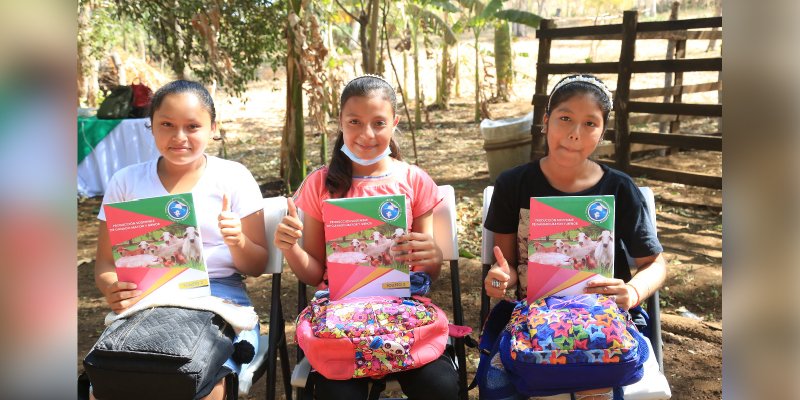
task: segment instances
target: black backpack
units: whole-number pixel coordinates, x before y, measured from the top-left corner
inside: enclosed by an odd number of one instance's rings
[[[97,119],[119,119],[128,118],[133,108],[133,89],[129,86],[118,86],[113,88],[107,97],[102,102],[97,112]]]
[[[207,395],[221,378],[235,377],[228,368],[223,365],[233,352],[233,329],[219,316],[209,311],[205,311],[171,307],[156,307],[141,311],[126,319],[116,321],[105,330],[82,363],[90,381],[96,398],[121,400],[136,399],[199,399]],[[228,389],[237,387],[239,383],[231,381]]]

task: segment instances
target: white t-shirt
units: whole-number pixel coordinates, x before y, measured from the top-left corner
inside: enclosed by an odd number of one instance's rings
[[[218,216],[222,210],[222,194],[228,194],[231,210],[242,218],[263,209],[263,202],[259,186],[247,168],[239,163],[207,155],[207,164],[202,176],[191,191],[196,209],[198,224],[203,242],[203,256],[211,278],[223,278],[239,272],[234,266],[231,254],[221,235],[218,225]],[[157,159],[126,167],[118,171],[112,176],[103,199],[103,204],[169,195],[157,175]],[[97,218],[106,221],[102,205]]]

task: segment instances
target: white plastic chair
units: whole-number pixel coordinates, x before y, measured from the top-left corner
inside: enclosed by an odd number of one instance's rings
[[[449,262],[453,305],[453,318],[452,323],[456,325],[463,325],[463,311],[461,301],[459,270],[459,259],[457,234],[455,193],[453,187],[449,185],[439,186],[439,197],[443,200],[433,208],[433,235],[435,243],[442,250],[443,260]],[[467,399],[467,377],[464,339],[456,339],[451,342],[455,350],[456,358],[455,362],[459,373],[460,393],[461,399]],[[302,351],[298,348],[298,362],[292,372],[291,385],[298,389],[298,399],[302,399],[303,390],[306,386],[311,367],[306,358],[301,358]],[[392,379],[386,379],[385,391],[397,391],[401,389],[398,382]],[[301,285],[299,289],[298,302],[305,301],[305,285]],[[298,304],[299,311],[305,308],[305,304]]]
[[[280,353],[282,373],[285,391],[287,398],[291,399],[290,372],[287,345],[285,334],[285,323],[282,310],[280,291],[283,255],[281,250],[274,246],[273,238],[278,225],[287,212],[287,202],[285,197],[279,196],[263,199],[265,232],[267,240],[268,259],[263,272],[272,275],[272,281],[270,305],[270,313],[269,334],[259,336],[259,350],[250,364],[243,365],[239,378],[239,394],[244,396],[248,393],[251,386],[265,371],[267,375],[267,399],[274,400],[276,395],[277,359]]]
[[[646,301],[646,307],[650,320],[651,331],[647,339],[653,356],[645,364],[645,375],[641,381],[623,388],[625,399],[649,400],[654,399],[668,399],[671,395],[669,386],[663,374],[663,362],[660,320],[660,309],[658,291],[655,291]],[[482,281],[486,276],[489,269],[496,261],[493,253],[494,239],[494,232],[485,228],[486,219],[493,194],[494,186],[488,186],[483,191],[481,260],[482,264]],[[640,187],[639,189],[645,199],[650,216],[651,223],[656,227],[656,218],[654,194],[649,187]],[[480,321],[481,329],[489,312],[490,300],[485,291],[485,287],[481,283],[482,291],[481,300]],[[541,398],[551,400],[570,399],[569,395],[559,395]],[[628,255],[628,264],[630,268],[636,269],[635,261]]]

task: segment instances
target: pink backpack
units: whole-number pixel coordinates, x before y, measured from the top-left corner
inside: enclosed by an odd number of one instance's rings
[[[345,299],[336,301],[325,299],[315,300],[298,315],[296,333],[297,341],[312,367],[326,378],[336,380],[366,377],[378,378],[394,372],[418,368],[437,359],[443,354],[448,336],[448,321],[445,313],[426,298],[415,296],[411,299],[394,297],[372,297]]]

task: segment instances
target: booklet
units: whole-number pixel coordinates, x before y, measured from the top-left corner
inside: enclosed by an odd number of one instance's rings
[[[120,281],[136,283],[137,289],[143,292],[136,302],[155,303],[163,299],[188,298],[210,295],[209,279],[202,253],[202,243],[196,217],[192,194],[186,193],[109,204],[103,205],[117,274]]]
[[[614,265],[614,195],[604,196],[571,196],[533,197],[530,201],[530,217],[528,251],[527,300],[531,302],[552,295],[564,296],[582,294],[588,280],[598,275],[613,277]]]
[[[410,278],[408,265],[394,260],[395,255],[391,250],[396,238],[407,233],[406,211],[406,199],[404,195],[390,195],[355,198],[332,199],[324,201],[322,209],[326,246],[326,261],[331,301],[346,298],[373,296],[387,296],[410,297]]]

